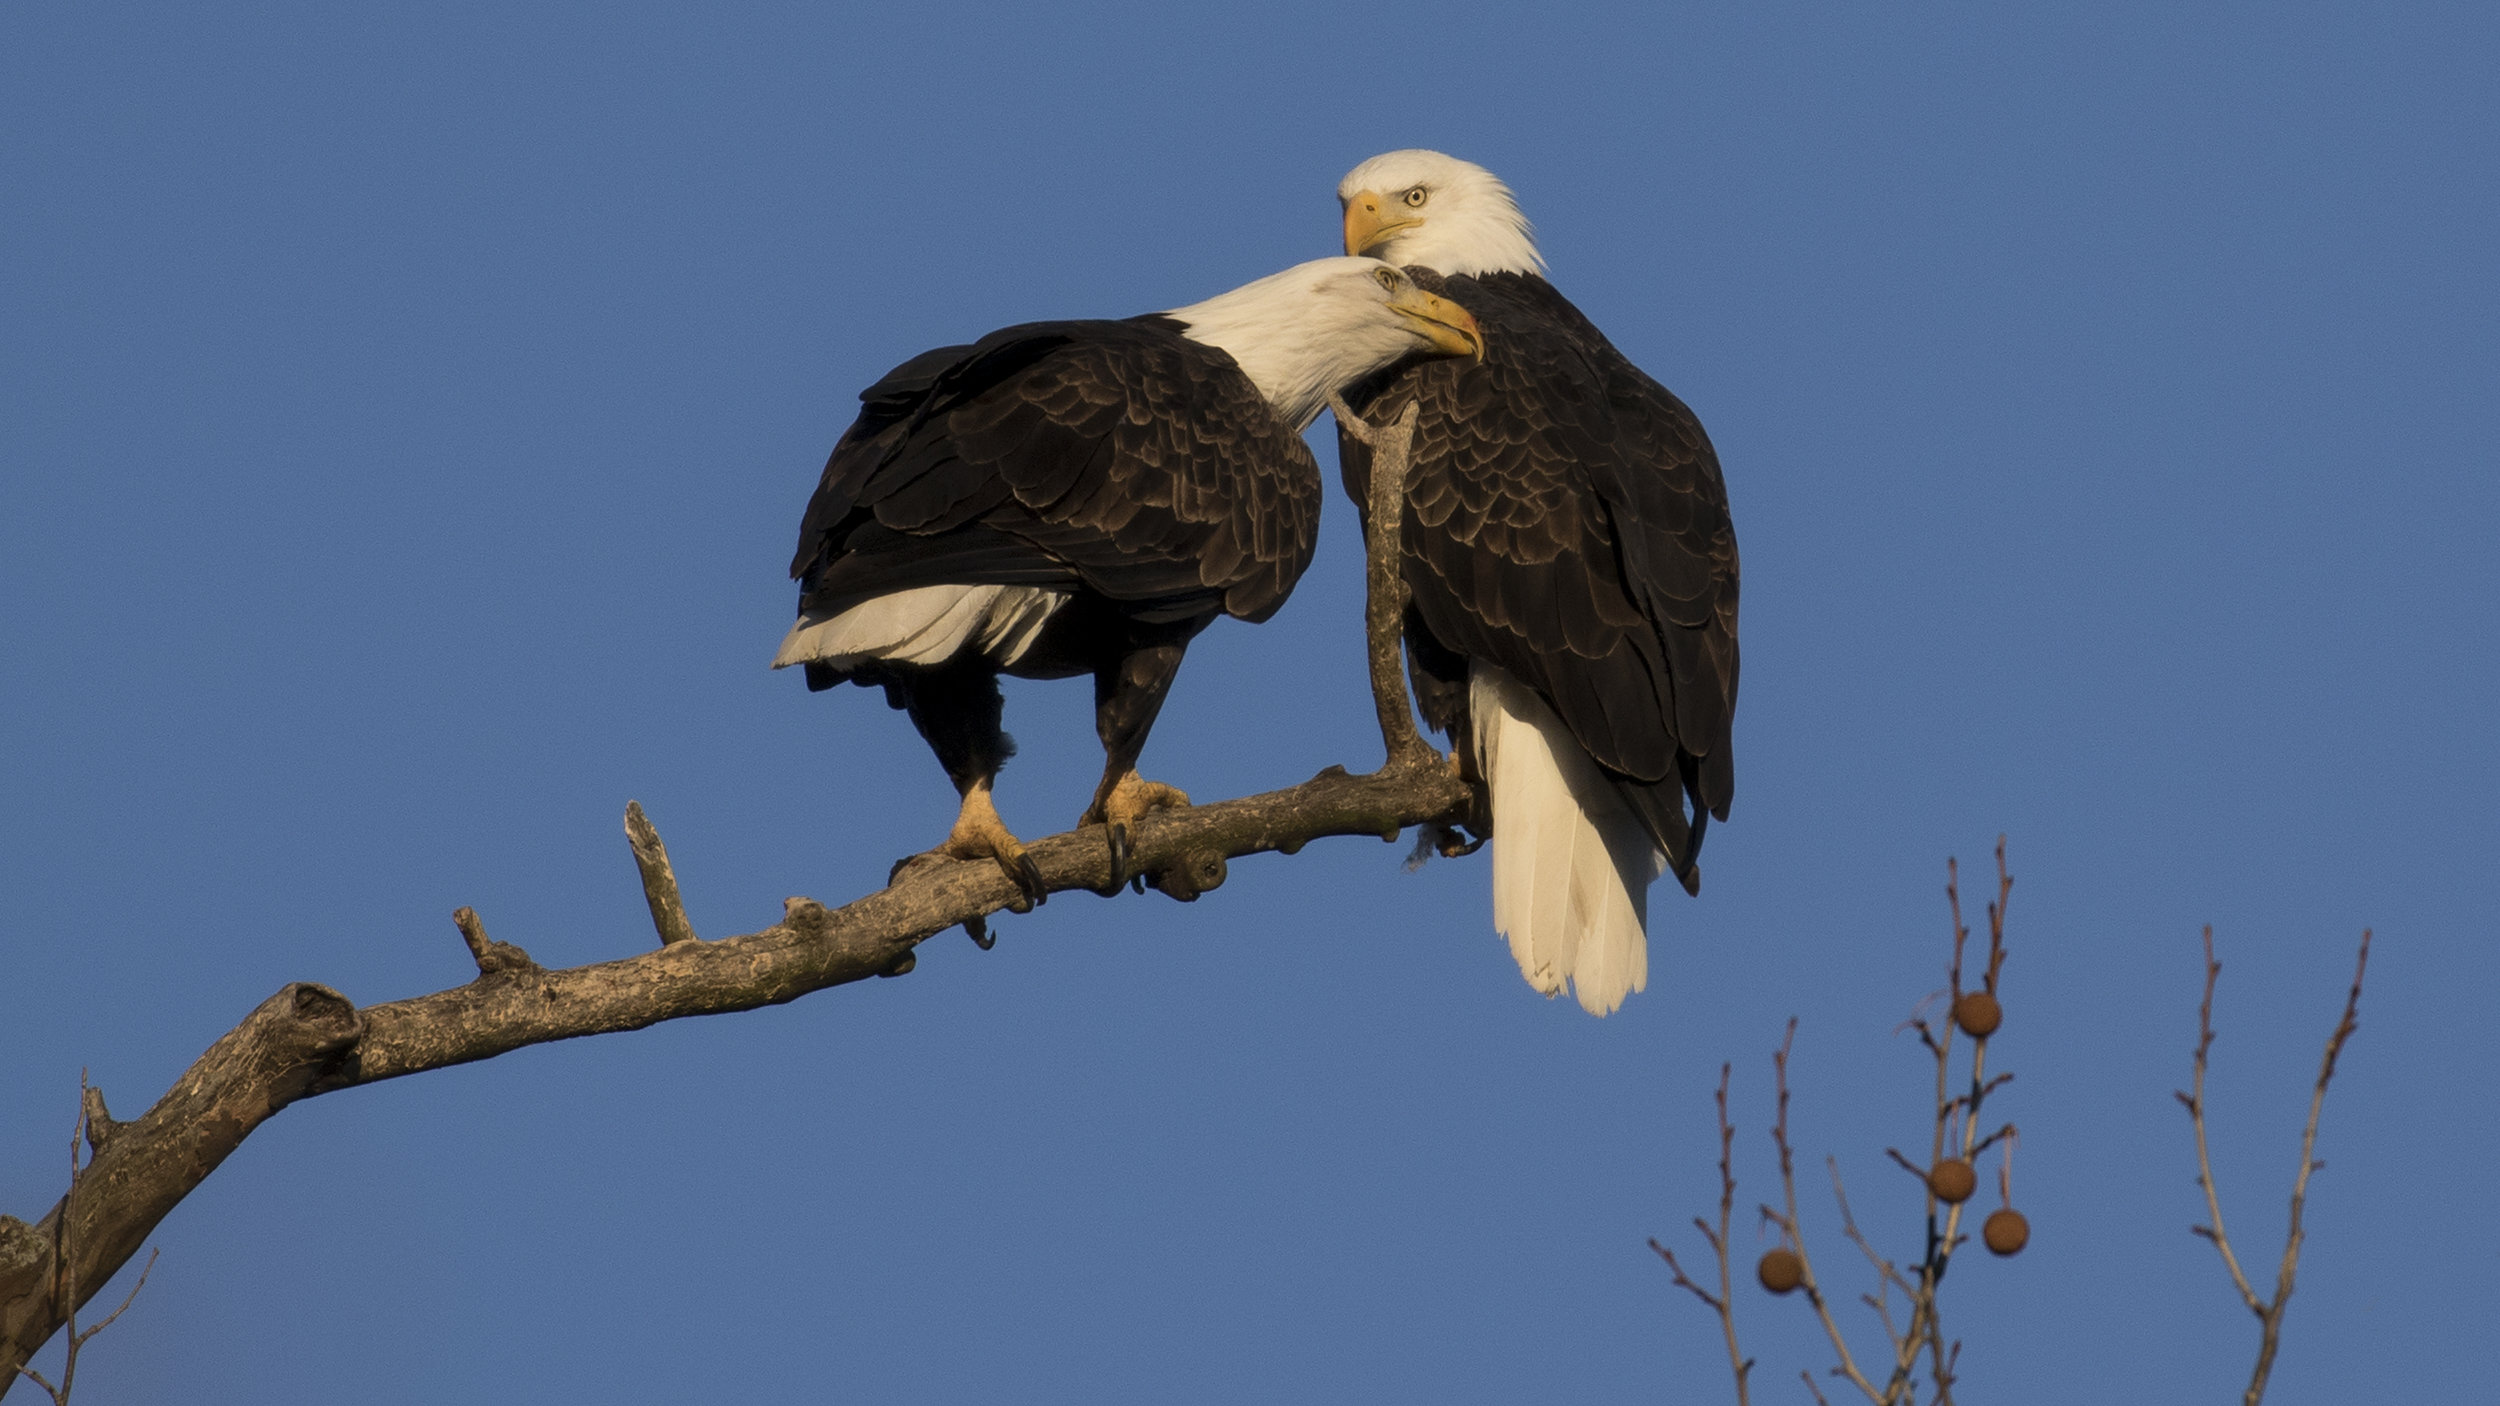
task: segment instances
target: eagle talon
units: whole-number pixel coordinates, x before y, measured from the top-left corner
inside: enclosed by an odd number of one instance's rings
[[[1037,866],[1028,853],[1018,852],[1010,869],[1010,877],[1035,907],[1047,902],[1048,891],[1044,880]]]
[[[988,930],[985,919],[979,915],[966,920],[962,926],[967,936],[982,950],[987,951],[994,948],[996,939]]]
[[[1134,857],[1129,828],[1132,823],[1155,811],[1187,807],[1191,804],[1186,794],[1175,787],[1143,779],[1132,768],[1103,794],[1095,809],[1089,810],[1085,824],[1099,819],[1107,827],[1111,849],[1111,872],[1108,884],[1099,891],[1104,896],[1115,896],[1132,878],[1143,877],[1132,873]]]
[[[1130,879],[1130,866],[1133,856],[1126,824],[1116,821],[1106,822],[1110,862],[1110,873],[1107,883],[1097,891],[1102,897],[1116,897]]]
[[[926,855],[910,857],[904,864],[923,858],[941,858],[968,861],[990,858],[1017,891],[1008,903],[1009,911],[1023,915],[1046,900],[1048,890],[1038,868],[1019,840],[1005,827],[994,808],[986,781],[967,788],[959,815],[945,842]]]

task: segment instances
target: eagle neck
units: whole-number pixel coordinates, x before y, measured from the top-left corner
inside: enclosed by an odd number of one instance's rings
[[[1531,225],[1508,199],[1505,189],[1495,211],[1444,223],[1428,219],[1416,227],[1394,236],[1373,252],[1400,267],[1426,266],[1447,276],[1481,277],[1494,274],[1543,275],[1547,267],[1534,241]]]
[[[1412,348],[1409,339],[1395,324],[1372,315],[1370,305],[1311,298],[1300,285],[1270,279],[1247,285],[1212,299],[1161,314],[1181,325],[1184,337],[1227,353],[1286,426],[1298,434],[1313,422],[1331,394],[1399,358]]]

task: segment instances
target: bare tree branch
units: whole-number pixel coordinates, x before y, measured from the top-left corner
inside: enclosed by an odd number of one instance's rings
[[[2211,1020],[2213,997],[2220,967],[2214,955],[2211,925],[2203,928],[2205,964],[2203,992],[2199,1013],[2200,1038],[2194,1055],[2192,1093],[2174,1093],[2190,1114],[2195,1136],[2199,1169],[2198,1182],[2208,1201],[2211,1226],[2192,1227],[2192,1232],[2215,1244],[2245,1305],[2262,1319],[2266,1308],[2255,1293],[2228,1240],[2219,1203],[2218,1188],[2212,1174],[2204,1111],[2204,1089],[2210,1050],[2215,1038]]]
[[[1400,419],[1387,427],[1374,427],[1357,416],[1333,393],[1328,404],[1340,425],[1372,450],[1366,518],[1367,546],[1367,629],[1371,683],[1391,772],[1436,763],[1440,755],[1418,735],[1404,680],[1400,651],[1408,592],[1403,580],[1401,558],[1406,476],[1420,403],[1410,401]]]
[[[2211,925],[2203,929],[2205,976],[2199,1015],[2200,1036],[2194,1059],[2193,1092],[2175,1095],[2190,1113],[2197,1147],[2200,1185],[2207,1197],[2211,1225],[2191,1227],[2192,1232],[2214,1244],[2247,1308],[2261,1321],[2261,1346],[2242,1406],[2260,1406],[2280,1344],[2280,1330],[2294,1286],[2298,1258],[2305,1239],[2304,1220],[2306,1190],[2311,1173],[2321,1165],[2313,1155],[2323,1104],[2345,1043],[2357,1029],[2357,1012],[2373,935],[2366,929],[2361,937],[2354,974],[2340,1018],[2326,1042],[2302,1138],[2301,1160],[2290,1201],[2287,1237],[2272,1300],[2261,1302],[2243,1271],[2224,1227],[2207,1144],[2204,1087],[2210,1048],[2215,1038],[2211,1021],[2213,995],[2220,968],[2213,951]]]
[[[626,823],[662,947],[618,960],[550,971],[518,946],[494,940],[471,908],[454,915],[478,975],[463,986],[360,1009],[330,987],[298,982],[283,988],[212,1045],[147,1113],[125,1125],[103,1117],[100,1093],[82,1125],[96,1151],[67,1194],[37,1226],[0,1215],[0,1396],[19,1378],[19,1369],[131,1256],[159,1222],[265,1119],[297,1099],[497,1056],[526,1046],[783,1003],[831,986],[913,970],[915,945],[929,936],[1027,902],[991,861],[935,861],[910,867],[885,889],[831,911],[809,898],[788,898],[781,921],[755,932],[705,943],[687,926],[663,845],[636,804]],[[1469,805],[1468,789],[1417,735],[1398,658],[1404,598],[1393,528],[1370,543],[1372,681],[1389,761],[1380,772],[1356,777],[1333,765],[1302,785],[1205,806],[1154,813],[1132,826],[1133,873],[1183,903],[1221,885],[1231,859],[1270,851],[1291,855],[1315,838],[1370,834],[1394,842],[1408,826],[1456,824]],[[1098,825],[1039,839],[1027,847],[1048,891],[1101,891],[1110,881],[1109,845]],[[1375,485],[1387,484],[1399,504],[1414,415],[1384,429],[1358,429],[1375,444]],[[1395,511],[1374,514],[1374,524],[1400,522]]]
[[[564,969],[540,968],[521,948],[491,939],[470,911],[461,926],[480,973],[464,986],[360,1009],[333,989],[307,982],[288,985],[215,1043],[146,1114],[109,1132],[69,1206],[77,1283],[85,1295],[110,1279],[162,1219],[266,1118],[299,1098],[488,1058],[530,1045],[784,1003],[827,987],[910,970],[919,940],[1003,909],[1020,895],[993,862],[914,865],[894,886],[832,911],[805,897],[788,900],[781,923],[715,942],[675,942],[619,960]],[[1436,767],[1355,777],[1333,767],[1299,787],[1148,817],[1133,828],[1134,861],[1166,892],[1186,901],[1224,881],[1227,859],[1271,851],[1291,854],[1313,839],[1339,835],[1397,836],[1404,827],[1450,819],[1467,804],[1465,787],[1445,770]],[[0,1384],[6,1381],[64,1321],[50,1294],[58,1205],[37,1227],[0,1217]],[[1028,848],[1050,891],[1097,890],[1110,880],[1109,849],[1098,826],[1039,839]]]

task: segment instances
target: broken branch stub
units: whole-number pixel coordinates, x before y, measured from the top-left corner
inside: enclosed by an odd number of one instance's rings
[[[684,912],[679,886],[664,843],[638,801],[629,801],[625,814],[624,825],[653,923],[663,946],[699,940]]]

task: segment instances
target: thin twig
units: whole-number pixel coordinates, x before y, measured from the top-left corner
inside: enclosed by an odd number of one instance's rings
[[[2255,1293],[2230,1244],[2219,1203],[2218,1188],[2212,1172],[2206,1125],[2204,1091],[2210,1050],[2215,1038],[2211,1020],[2214,992],[2221,967],[2214,955],[2211,925],[2203,928],[2204,966],[2203,994],[2199,1009],[2199,1038],[2193,1061],[2192,1093],[2174,1093],[2189,1112],[2194,1130],[2198,1161],[2198,1182],[2208,1202],[2210,1226],[2191,1226],[2192,1232],[2215,1244],[2234,1284],[2248,1309],[2263,1320],[2267,1309]]]
[[[1948,973],[1949,977],[1950,998],[1957,998],[1962,994],[1961,975],[1964,951],[1969,932],[1962,915],[1958,887],[1958,859],[1949,855],[1947,894],[1949,906],[1952,938],[1952,955]]]
[[[1793,1148],[1786,1132],[1790,1094],[1786,1073],[1797,1024],[1792,1016],[1781,1046],[1774,1054],[1777,1113],[1772,1133],[1778,1153],[1785,1210],[1762,1207],[1764,1216],[1780,1227],[1785,1244],[1798,1256],[1802,1271],[1800,1285],[1824,1328],[1840,1363],[1833,1374],[1846,1377],[1876,1406],[1887,1406],[1894,1398],[1877,1391],[1858,1366],[1820,1288],[1800,1226],[1795,1185]]]
[[[1722,1326],[1739,1406],[1748,1406],[1748,1375],[1754,1363],[1742,1355],[1732,1311],[1732,1279],[1729,1254],[1730,1225],[1736,1184],[1732,1172],[1732,1148],[1734,1132],[1728,1113],[1728,1092],[1732,1066],[1724,1062],[1715,1100],[1721,1152],[1719,1165],[1722,1187],[1716,1231],[1698,1216],[1693,1222],[1716,1255],[1720,1288],[1715,1296],[1689,1278],[1671,1250],[1652,1237],[1647,1243],[1668,1265],[1676,1285],[1687,1290],[1716,1313]]]
[[[2355,971],[2340,1018],[2326,1042],[2302,1138],[2301,1161],[2290,1200],[2287,1238],[2272,1299],[2261,1302],[2244,1274],[2224,1228],[2207,1146],[2204,1087],[2209,1051],[2214,1039],[2211,1020],[2213,994],[2220,967],[2213,954],[2211,927],[2203,929],[2205,976],[2200,1012],[2200,1038],[2195,1057],[2193,1093],[2176,1095],[2190,1113],[2197,1143],[2200,1183],[2206,1194],[2212,1225],[2190,1228],[2216,1246],[2245,1304],[2261,1322],[2261,1344],[2249,1384],[2243,1393],[2243,1406],[2260,1406],[2279,1347],[2281,1326],[2294,1290],[2298,1258],[2305,1240],[2304,1218],[2306,1190],[2311,1173],[2322,1165],[2313,1154],[2324,1101],[2344,1046],[2357,1029],[2357,1013],[2373,934],[2365,929],[2359,945]]]
[[[2326,1043],[2303,1135],[2301,1161],[2290,1203],[2286,1246],[2278,1271],[2276,1292],[2267,1320],[2260,1354],[2245,1401],[2247,1406],[2257,1406],[2266,1385],[2279,1342],[2280,1326],[2293,1291],[2298,1258],[2306,1236],[2303,1224],[2306,1190],[2311,1173],[2322,1165],[2313,1156],[2323,1104],[2344,1044],[2357,1029],[2357,1008],[2362,992],[2372,933],[2366,928],[2359,945],[2355,972],[2341,1017]]]
[[[1836,1158],[1826,1158],[1845,1237],[1858,1247],[1878,1274],[1879,1282],[1898,1287],[1905,1293],[1914,1294],[1915,1290],[1893,1262],[1879,1253],[1856,1225],[1846,1194]]]
[[[157,1248],[151,1248],[150,1255],[137,1281],[120,1305],[103,1319],[87,1328],[79,1331],[72,1340],[80,1346],[112,1325],[129,1308],[144,1285],[160,1252]]]
[[[95,1337],[114,1324],[133,1303],[150,1275],[159,1252],[153,1249],[141,1274],[120,1305],[100,1321],[81,1330],[76,1321],[77,1279],[69,1228],[73,1217],[65,1213],[54,1223],[53,1301],[65,1328],[65,1350],[61,1380],[57,1387],[39,1372],[20,1362],[15,1373],[35,1382],[59,1406],[68,1406],[82,1349]],[[79,1113],[71,1136],[69,1189],[64,1201],[64,1210],[75,1202],[94,1154],[100,1152],[118,1125],[109,1120],[100,1090],[91,1084],[82,1069]],[[81,1163],[80,1143],[88,1144],[89,1160]],[[0,1395],[5,1395],[7,1378],[0,1378]]]
[[[2006,954],[2004,944],[2004,924],[2013,880],[2006,866],[2006,835],[2000,834],[1995,845],[1995,858],[1999,881],[1998,898],[1989,911],[1991,932],[1990,939],[1990,956],[1985,978],[1985,989],[1993,995],[1997,990]]]

